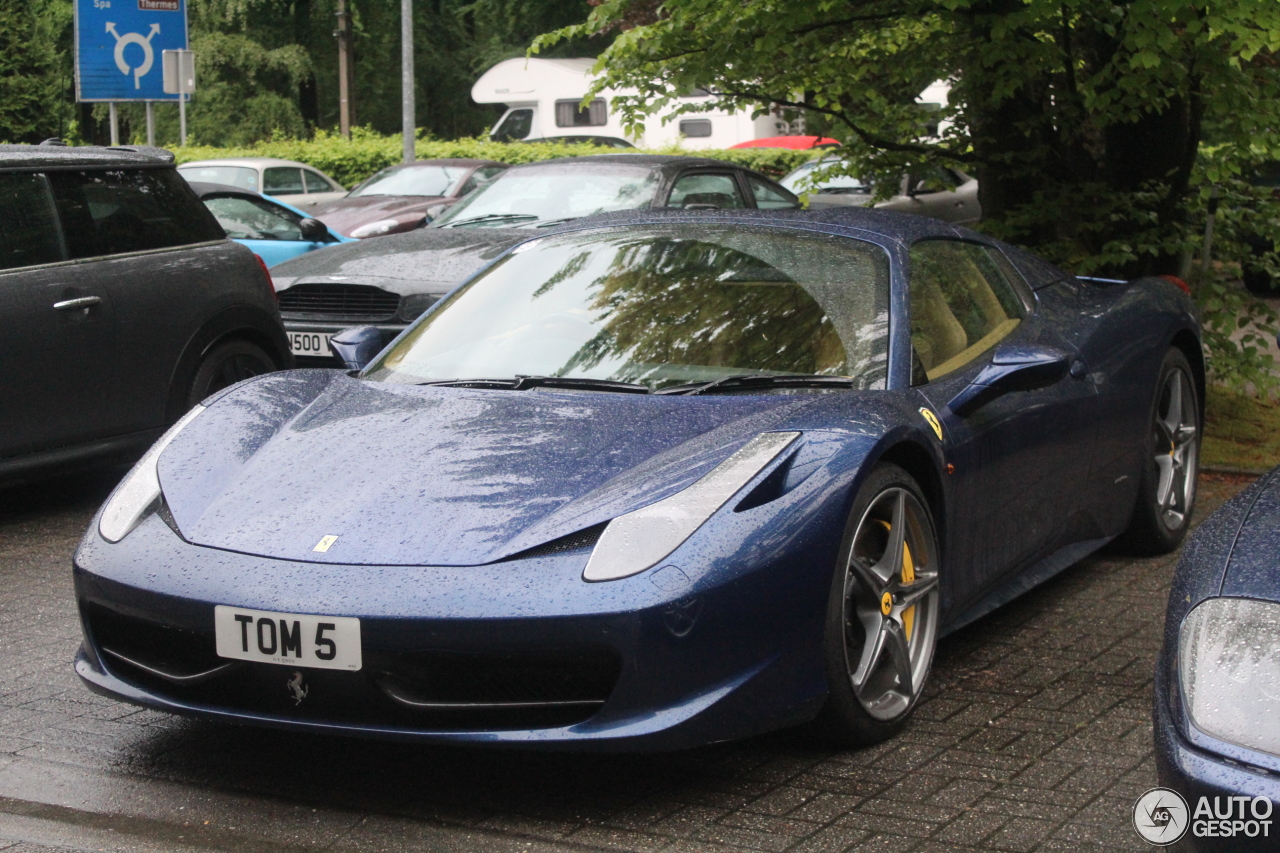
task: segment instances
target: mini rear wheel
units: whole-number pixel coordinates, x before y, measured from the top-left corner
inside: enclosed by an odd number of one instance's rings
[[[1200,434],[1200,408],[1196,386],[1191,368],[1184,354],[1176,348],[1171,348],[1165,356],[1155,394],[1138,495],[1129,526],[1116,543],[1130,553],[1153,555],[1168,553],[1180,544],[1189,526],[1195,498],[1198,469]]]
[[[187,409],[193,407],[212,394],[245,379],[277,370],[277,366],[267,353],[255,344],[242,340],[233,340],[216,345],[202,358],[196,370],[187,398]]]
[[[916,706],[929,673],[936,644],[939,615],[939,549],[928,505],[915,481],[902,469],[886,462],[873,469],[858,494],[849,517],[830,592],[826,628],[825,653],[829,690],[828,699],[815,725],[824,740],[844,746],[864,746],[884,740],[899,732]]]

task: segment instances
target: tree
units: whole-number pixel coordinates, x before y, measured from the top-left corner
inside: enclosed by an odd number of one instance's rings
[[[674,94],[697,87],[709,89],[723,108],[790,106],[820,120],[825,130],[843,141],[851,172],[891,179],[913,166],[952,165],[978,176],[986,228],[1082,270],[1104,268],[1129,274],[1177,272],[1182,263],[1192,187],[1201,142],[1208,127],[1243,160],[1280,155],[1275,130],[1280,124],[1280,3],[1252,0],[924,0],[611,0],[597,0],[588,21],[540,37],[535,52],[567,39],[620,34],[597,61],[598,88],[634,88],[638,95],[615,101],[631,118],[669,108]],[[931,80],[951,80],[950,102],[937,118],[952,122],[940,138],[924,139],[925,118],[914,98]]]
[[[68,52],[71,18],[69,3],[44,0],[0,0],[0,71],[0,140],[7,142],[37,142],[64,134],[72,116],[70,97],[71,80]]]

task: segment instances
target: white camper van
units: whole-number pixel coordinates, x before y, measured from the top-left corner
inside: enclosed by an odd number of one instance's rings
[[[626,136],[610,101],[614,95],[635,94],[627,90],[604,90],[583,110],[580,103],[594,81],[590,71],[595,60],[587,58],[563,59],[518,58],[502,61],[484,73],[472,88],[472,99],[481,104],[505,104],[508,108],[490,133],[496,139],[507,141],[572,136],[624,138],[640,147],[655,148],[678,143],[687,149],[726,148],[744,141],[802,132],[801,128],[792,129],[780,118],[770,113],[753,119],[750,110],[731,112],[712,110],[679,115],[664,123],[662,115],[647,118],[640,138]],[[696,90],[681,101],[698,102],[710,99]]]

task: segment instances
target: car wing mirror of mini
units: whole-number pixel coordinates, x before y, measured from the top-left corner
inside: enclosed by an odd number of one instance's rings
[[[372,326],[361,326],[345,329],[329,339],[329,346],[334,355],[341,361],[348,370],[363,370],[383,348],[384,342],[381,330]]]
[[[1035,390],[1053,385],[1067,374],[1071,359],[1070,354],[1060,349],[1041,345],[1012,345],[998,347],[989,364],[959,393],[949,401],[948,406],[958,417],[966,417],[997,398],[1011,392]]]
[[[326,226],[320,221],[313,218],[307,217],[299,220],[299,229],[304,239],[313,242],[331,242],[332,238]]]

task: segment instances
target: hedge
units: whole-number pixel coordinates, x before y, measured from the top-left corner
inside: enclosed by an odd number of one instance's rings
[[[279,139],[239,148],[220,148],[208,146],[177,147],[172,149],[179,164],[198,160],[234,157],[273,157],[306,163],[329,175],[350,188],[379,170],[402,162],[401,136],[383,136],[364,130],[354,130],[350,141],[320,131],[314,140]],[[576,144],[550,143],[502,143],[480,138],[450,141],[419,139],[415,147],[417,159],[456,158],[481,158],[516,164],[563,157],[611,153],[621,153],[619,149]],[[643,153],[680,154],[710,157],[739,164],[776,178],[784,175],[806,161],[826,151],[761,148],[719,150],[691,150],[673,147],[643,151]]]

